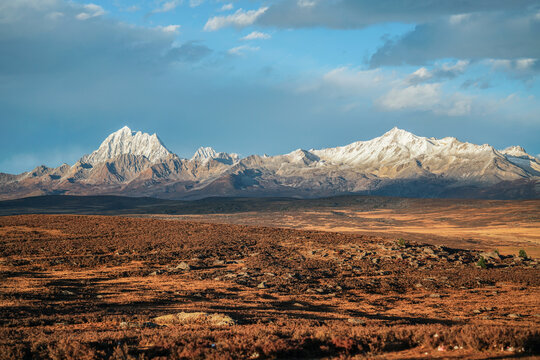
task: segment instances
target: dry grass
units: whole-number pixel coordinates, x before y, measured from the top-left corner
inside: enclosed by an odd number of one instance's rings
[[[540,320],[539,316],[540,272],[536,261],[507,257],[488,262],[488,269],[476,268],[479,252],[416,243],[406,238],[405,246],[399,245],[394,237],[157,220],[90,216],[15,216],[0,218],[0,359],[48,358],[53,359],[134,359],[157,358],[187,359],[286,358],[356,358],[360,357],[413,358],[440,356],[447,358],[493,358],[540,354]]]
[[[346,205],[335,207],[323,207],[307,210],[296,210],[229,213],[225,214],[185,215],[141,215],[157,218],[264,226],[272,226],[317,231],[343,232],[365,234],[384,234],[396,237],[402,236],[419,241],[462,248],[491,250],[496,248],[505,255],[516,254],[522,248],[535,257],[540,257],[540,200],[520,201],[481,201],[473,202],[454,200],[428,200],[424,201],[416,200],[406,206],[387,209],[376,209],[367,211],[360,206]]]

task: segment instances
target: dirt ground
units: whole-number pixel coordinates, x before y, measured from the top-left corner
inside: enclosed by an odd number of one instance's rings
[[[190,359],[343,358],[471,358],[476,359],[540,356],[540,271],[538,261],[530,258],[415,242],[402,234],[403,240],[385,232],[347,233],[122,217],[51,215],[0,216],[0,359],[44,358],[57,359],[134,359],[157,358]],[[410,227],[418,226],[407,217]]]

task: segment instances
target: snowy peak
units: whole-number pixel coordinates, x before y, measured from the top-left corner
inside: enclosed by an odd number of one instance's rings
[[[200,147],[190,160],[179,158],[168,150],[155,134],[151,135],[124,127],[108,136],[96,151],[84,157],[72,167],[65,165],[55,169],[42,166],[20,175],[0,175],[0,198],[22,197],[38,194],[61,193],[76,195],[116,194],[120,195],[164,197],[191,199],[201,197],[226,195],[231,196],[277,196],[312,197],[356,193],[425,197],[452,196],[471,196],[476,186],[479,196],[497,196],[515,198],[536,198],[540,179],[540,159],[528,155],[523,148],[516,146],[498,151],[488,144],[478,145],[460,141],[452,137],[438,139],[418,136],[396,127],[378,137],[338,147],[315,150],[299,149],[284,155],[268,156],[253,155],[243,159],[236,154],[218,152],[210,147]],[[489,186],[491,193],[482,192]]]
[[[211,147],[200,147],[195,153],[191,160],[194,161],[205,162],[212,159],[228,164],[232,164],[240,159],[239,155],[234,153],[231,154],[223,152],[217,152]]]
[[[405,130],[395,127],[390,130],[378,138],[379,139],[387,141],[391,141],[402,144],[406,144],[420,139],[421,138]]]
[[[195,153],[191,159],[193,161],[203,161],[209,159],[216,158],[218,154],[212,147],[200,147]]]
[[[150,162],[155,163],[167,159],[172,153],[165,147],[156,134],[150,135],[141,131],[133,132],[129,127],[126,126],[108,136],[102,143],[98,149],[91,154],[80,159],[82,163],[96,164],[110,160],[122,155],[141,155],[146,157]]]
[[[513,164],[518,166],[534,176],[540,176],[540,157],[535,157],[527,153],[523,147],[519,146],[512,146],[502,150],[498,151],[501,153]]]
[[[301,162],[307,165],[320,161],[320,158],[311,152],[306,150],[300,149],[298,149],[286,155],[288,157],[289,157],[292,162]]]
[[[527,154],[527,153],[523,147],[519,146],[512,146],[500,151],[502,154],[517,157],[528,157],[531,155]]]
[[[477,145],[459,141],[455,138],[451,137],[440,139],[421,137],[401,129],[394,128],[381,136],[367,141],[360,141],[345,146],[311,151],[316,155],[327,162],[339,164],[385,166],[389,164],[396,164],[410,161],[414,159],[430,157],[438,157],[443,164],[445,158],[454,156],[466,158],[474,158],[478,157],[487,158],[501,156],[490,145]]]

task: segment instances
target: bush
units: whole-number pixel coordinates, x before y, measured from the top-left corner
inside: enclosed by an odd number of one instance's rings
[[[485,259],[483,258],[485,257],[480,257],[480,258],[476,265],[481,268],[486,269],[487,267],[487,263]]]
[[[406,247],[406,243],[405,239],[401,238],[400,237],[397,241],[398,246],[402,247]]]
[[[519,257],[526,259],[528,258],[526,251],[524,249],[520,249],[522,250],[519,250]]]

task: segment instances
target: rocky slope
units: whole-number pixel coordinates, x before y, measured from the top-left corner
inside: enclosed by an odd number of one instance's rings
[[[238,154],[219,153],[209,147],[200,147],[191,159],[183,159],[169,151],[156,135],[134,132],[125,127],[106,138],[97,150],[83,157],[72,166],[65,164],[57,168],[40,167],[20,175],[0,174],[0,199],[49,194],[74,194],[85,195],[110,194],[178,199],[189,199],[213,196],[271,196],[318,197],[352,193],[420,197],[467,197],[516,199],[521,198],[538,198],[540,187],[540,159],[526,153],[523,148],[516,146],[499,151],[490,146],[465,143],[450,137],[440,139],[420,137],[406,131],[395,128],[375,139],[356,142],[345,146],[318,150],[299,149],[288,154],[269,157],[254,155],[242,159]]]

